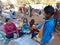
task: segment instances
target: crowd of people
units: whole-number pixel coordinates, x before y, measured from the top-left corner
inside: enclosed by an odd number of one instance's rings
[[[28,6],[25,4],[23,6],[19,7],[19,11],[25,15],[23,16],[29,15],[31,17],[36,14],[33,13],[37,13],[39,16],[41,14],[41,10],[39,9],[37,9],[33,8],[29,3]]]
[[[33,19],[30,20],[30,22],[28,20],[25,16],[22,21],[19,19],[18,18],[12,18],[12,19],[11,18],[4,18],[5,19],[5,21],[2,19],[3,16],[2,15],[0,10],[0,17],[2,18],[0,19],[0,26],[2,26],[2,25],[4,26],[4,32],[5,32],[6,36],[7,39],[11,39],[14,38],[14,33],[16,33],[17,34],[17,37],[20,37],[23,36],[24,34],[31,34],[31,39],[32,39],[38,35],[41,35],[41,34],[38,33],[41,31],[40,29],[42,28],[38,29],[38,27],[40,27],[39,24],[37,25],[35,24],[35,20]],[[44,16],[45,16],[44,20],[45,20],[45,21],[42,26],[43,26],[43,29],[42,29],[42,37],[40,42],[40,45],[49,45],[51,41],[51,38],[52,38],[54,32],[56,27],[60,27],[58,26],[60,23],[59,21],[60,21],[60,10],[58,10],[59,8],[55,10],[51,5],[49,5],[44,8]],[[59,30],[60,30],[60,28],[57,29],[59,33],[60,32]],[[15,15],[15,12],[12,14]],[[16,26],[16,23],[18,26]],[[26,13],[24,13],[26,15]],[[0,27],[0,28],[2,28]],[[20,10],[21,10],[21,9]],[[59,18],[58,17],[59,17]],[[4,25],[3,24],[4,24]],[[1,29],[0,30],[1,30]]]

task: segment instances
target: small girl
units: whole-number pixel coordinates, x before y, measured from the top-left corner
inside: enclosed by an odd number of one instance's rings
[[[28,21],[27,18],[24,18],[23,20],[23,24],[22,29],[25,33],[29,33],[30,32],[29,27]]]
[[[32,38],[34,38],[38,33],[39,32],[35,25],[35,20],[33,18],[30,22],[30,32],[32,35],[31,39]]]

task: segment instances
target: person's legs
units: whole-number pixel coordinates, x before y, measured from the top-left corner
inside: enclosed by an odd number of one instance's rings
[[[18,33],[19,33],[19,37],[23,36],[25,33],[19,30]]]
[[[35,36],[39,33],[32,33],[32,37],[31,38],[37,37]]]
[[[12,32],[11,34],[7,34],[6,36],[9,40],[10,39],[14,37],[14,34]]]

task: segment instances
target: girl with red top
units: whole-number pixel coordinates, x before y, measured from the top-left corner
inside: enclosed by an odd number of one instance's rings
[[[31,38],[37,37],[35,36],[37,35],[39,31],[36,27],[35,24],[35,20],[33,18],[30,22],[30,32],[32,35],[32,37]]]

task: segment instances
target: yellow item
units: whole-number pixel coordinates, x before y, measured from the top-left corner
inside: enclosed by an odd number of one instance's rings
[[[19,24],[19,28],[22,28],[23,24],[23,22],[19,22],[18,26]]]
[[[43,27],[45,26],[42,26],[39,32],[39,36],[37,36],[41,39],[42,39],[43,33]]]
[[[37,26],[33,25],[30,29],[32,30],[33,29]]]
[[[35,28],[37,26],[33,25],[32,28]]]

